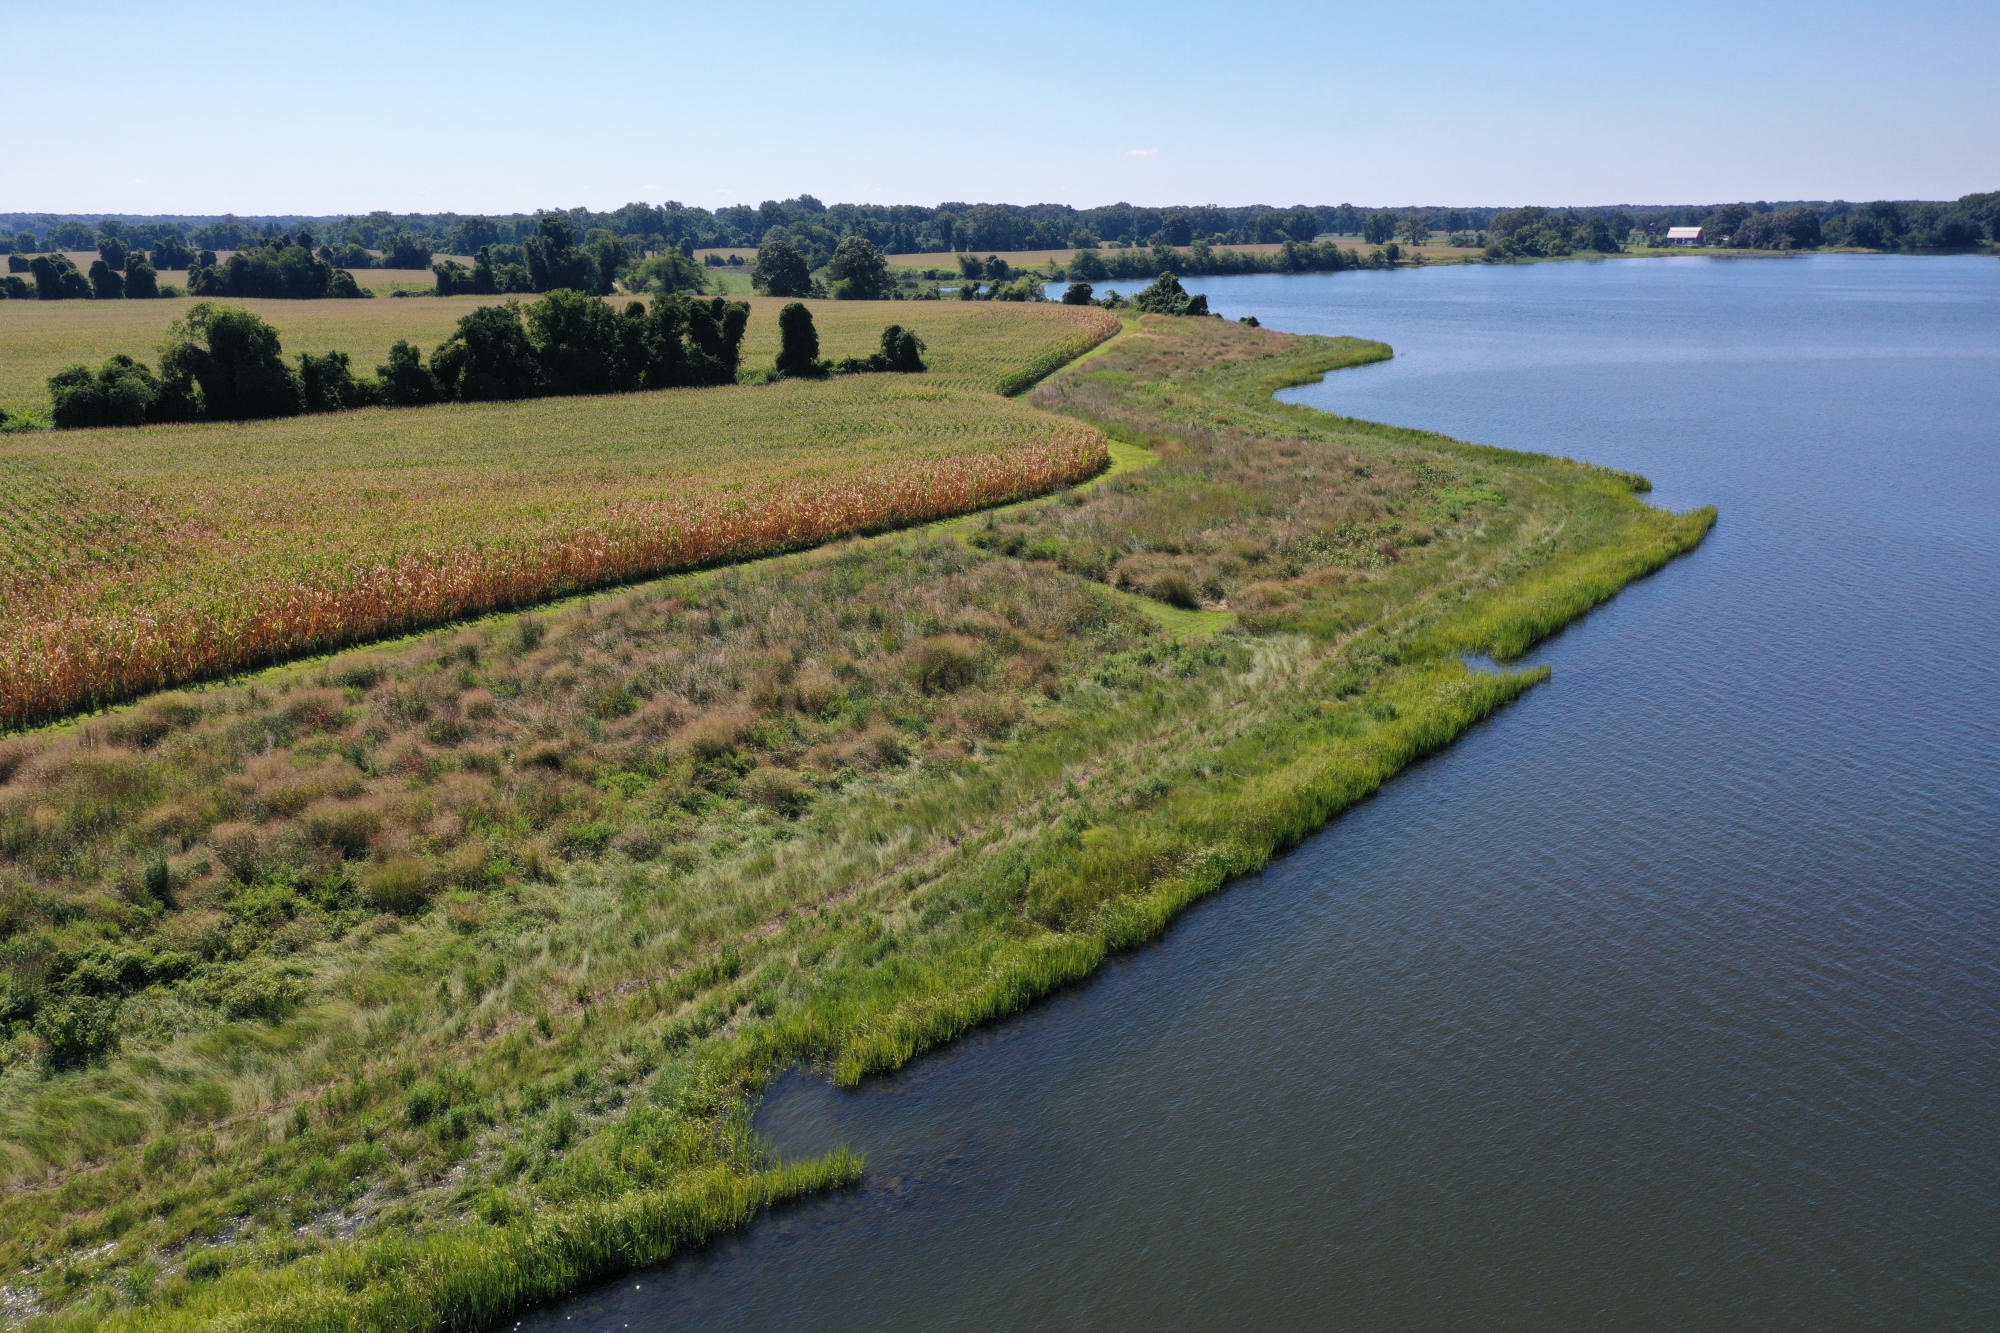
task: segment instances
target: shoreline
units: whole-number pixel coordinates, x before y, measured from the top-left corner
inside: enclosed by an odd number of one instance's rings
[[[375,1123],[406,1151],[434,1153],[395,1069],[462,1068],[469,1099],[481,1178],[552,1114],[517,1104],[535,1069],[629,1068],[630,1092],[575,1122],[576,1146],[548,1159],[549,1180],[619,1143],[697,1131],[731,1147],[709,1165],[593,1202],[531,1205],[539,1187],[495,1185],[476,1218],[455,1214],[442,1178],[410,1195],[411,1222],[350,1242],[309,1236],[289,1261],[250,1265],[186,1248],[166,1278],[173,1299],[103,1317],[109,1329],[193,1329],[225,1316],[279,1324],[309,1306],[329,1328],[436,1322],[470,1328],[739,1225],[776,1200],[853,1179],[849,1159],[778,1166],[740,1138],[749,1105],[778,1070],[807,1062],[851,1084],[1088,975],[1110,955],[1157,937],[1188,905],[1260,866],[1544,679],[1548,671],[1474,674],[1462,653],[1511,658],[1702,540],[1714,511],[1669,515],[1636,498],[1637,479],[1587,465],[1336,417],[1270,395],[1387,354],[1381,345],[1154,317],[1126,321],[1119,334],[1042,385],[1030,401],[1119,435],[1123,466],[1078,491],[968,518],[629,589],[545,620],[557,642],[669,601],[747,605],[905,561],[930,562],[1027,588],[1031,577],[1097,606],[1136,648],[1085,664],[1025,732],[828,795],[808,826],[694,846],[687,867],[581,861],[523,895],[564,915],[483,947],[508,958],[539,937],[542,958],[594,955],[586,985],[534,970],[530,948],[509,987],[422,1020],[411,1038],[369,1038],[363,1011],[310,1017],[340,1056],[328,1085],[283,1076],[237,1115],[211,1174],[250,1151],[291,1158]],[[1179,513],[1217,447],[1287,485],[1300,449],[1341,468],[1359,504],[1394,478],[1389,521],[1437,530],[1399,558],[1352,552],[1360,570],[1226,635],[1145,614],[1140,591],[1081,580],[1039,551],[1075,516]],[[448,960],[463,952],[440,908],[323,967],[367,970],[371,947]],[[653,945],[622,944],[621,899],[666,922],[697,911]],[[80,1166],[79,1201],[141,1144]],[[455,630],[442,637],[485,641],[496,671],[509,659],[496,635]],[[436,671],[412,651],[392,671]],[[216,694],[252,699],[256,687],[216,686]]]

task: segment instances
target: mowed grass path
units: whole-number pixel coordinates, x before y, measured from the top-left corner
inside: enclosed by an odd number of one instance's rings
[[[999,396],[995,389],[1075,354],[1117,327],[1107,312],[1059,307],[820,303],[826,353],[864,352],[892,319],[917,327],[930,343],[933,373],[405,410],[380,409],[279,421],[0,436],[0,726],[25,724],[165,685],[619,581],[942,516],[1048,490],[1099,471],[1107,456],[1098,431]],[[380,310],[461,314],[472,302],[261,303],[331,346]],[[22,304],[45,329],[135,333],[158,305]],[[760,300],[746,339],[746,365],[764,364],[775,351],[775,301]],[[280,324],[289,347],[315,345]],[[91,360],[117,350],[102,337]]]

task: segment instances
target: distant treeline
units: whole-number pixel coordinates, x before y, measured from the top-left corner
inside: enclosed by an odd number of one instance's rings
[[[1491,233],[1498,218],[1521,210],[1497,207],[1365,207],[1350,205],[1140,207],[1124,202],[1087,209],[1052,204],[828,205],[809,195],[710,210],[671,201],[658,205],[636,202],[606,213],[579,208],[498,217],[382,212],[334,217],[91,217],[0,212],[0,250],[91,249],[106,235],[146,249],[171,236],[196,249],[234,250],[304,225],[328,237],[339,267],[363,267],[354,251],[382,250],[384,266],[423,269],[435,253],[476,255],[482,247],[523,247],[540,234],[544,218],[562,218],[585,249],[600,235],[622,241],[639,255],[722,247],[756,247],[781,237],[796,247],[815,271],[830,262],[842,238],[862,237],[885,253],[998,252],[1114,245],[1185,248],[1202,239],[1212,246],[1312,241],[1327,235],[1364,236],[1377,245],[1412,232]],[[1621,244],[1631,236],[1662,238],[1668,227],[1696,225],[1732,238],[1751,219],[1806,211],[1818,224],[1824,242],[1876,249],[1952,249],[1998,239],[1992,193],[1947,201],[1794,201],[1662,206],[1612,206],[1547,210],[1571,223],[1601,217]],[[1748,236],[1760,236],[1769,223],[1754,223]]]

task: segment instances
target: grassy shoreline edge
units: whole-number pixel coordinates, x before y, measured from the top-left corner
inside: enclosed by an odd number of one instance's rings
[[[1482,652],[1509,661],[1700,542],[1716,520],[1712,508],[1671,515],[1633,501],[1632,525],[1622,540],[1544,561],[1493,590],[1471,594],[1393,637],[1374,675],[1348,695],[1326,666],[1277,685],[1271,720],[1224,745],[1218,767],[1227,774],[1142,811],[1102,811],[1093,826],[1069,835],[1080,854],[1043,856],[1060,832],[988,830],[952,847],[926,893],[938,900],[976,881],[1020,877],[1030,902],[1061,929],[1023,940],[986,941],[931,957],[918,973],[898,975],[861,994],[825,994],[703,1051],[696,1083],[742,1106],[779,1071],[801,1061],[826,1068],[844,1085],[901,1065],[978,1024],[1016,1011],[1091,975],[1111,953],[1144,945],[1195,902],[1260,869],[1415,762],[1440,750],[1548,677],[1548,667],[1494,675],[1469,672],[1457,655]],[[382,1236],[339,1244],[284,1266],[233,1268],[176,1307],[93,1312],[84,1322],[113,1330],[477,1330],[531,1305],[695,1247],[785,1201],[858,1181],[863,1162],[840,1149],[824,1158],[745,1171],[718,1166],[661,1189],[498,1224],[476,1222],[421,1237]],[[1090,744],[1068,735],[1011,754],[996,787],[1058,772]],[[1266,394],[1357,362],[1350,351],[1327,351],[1327,367],[1268,380]],[[1516,458],[1532,458],[1384,426],[1384,437]],[[1194,691],[1159,700],[1161,712],[1205,710],[1212,701]],[[1357,736],[1327,720],[1359,707],[1376,720]],[[1578,463],[1630,497],[1635,480]],[[50,1326],[83,1326],[59,1315]]]

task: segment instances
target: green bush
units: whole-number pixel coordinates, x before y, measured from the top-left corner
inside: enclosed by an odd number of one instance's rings
[[[798,378],[821,377],[828,373],[828,366],[818,358],[819,342],[810,309],[802,303],[794,301],[782,308],[779,317],[781,348],[774,367],[780,374]]]
[[[117,1042],[115,1027],[118,1005],[117,999],[91,996],[74,996],[44,1004],[34,1018],[33,1029],[44,1045],[46,1063],[52,1071],[64,1071],[82,1068],[101,1059],[115,1049]]]

